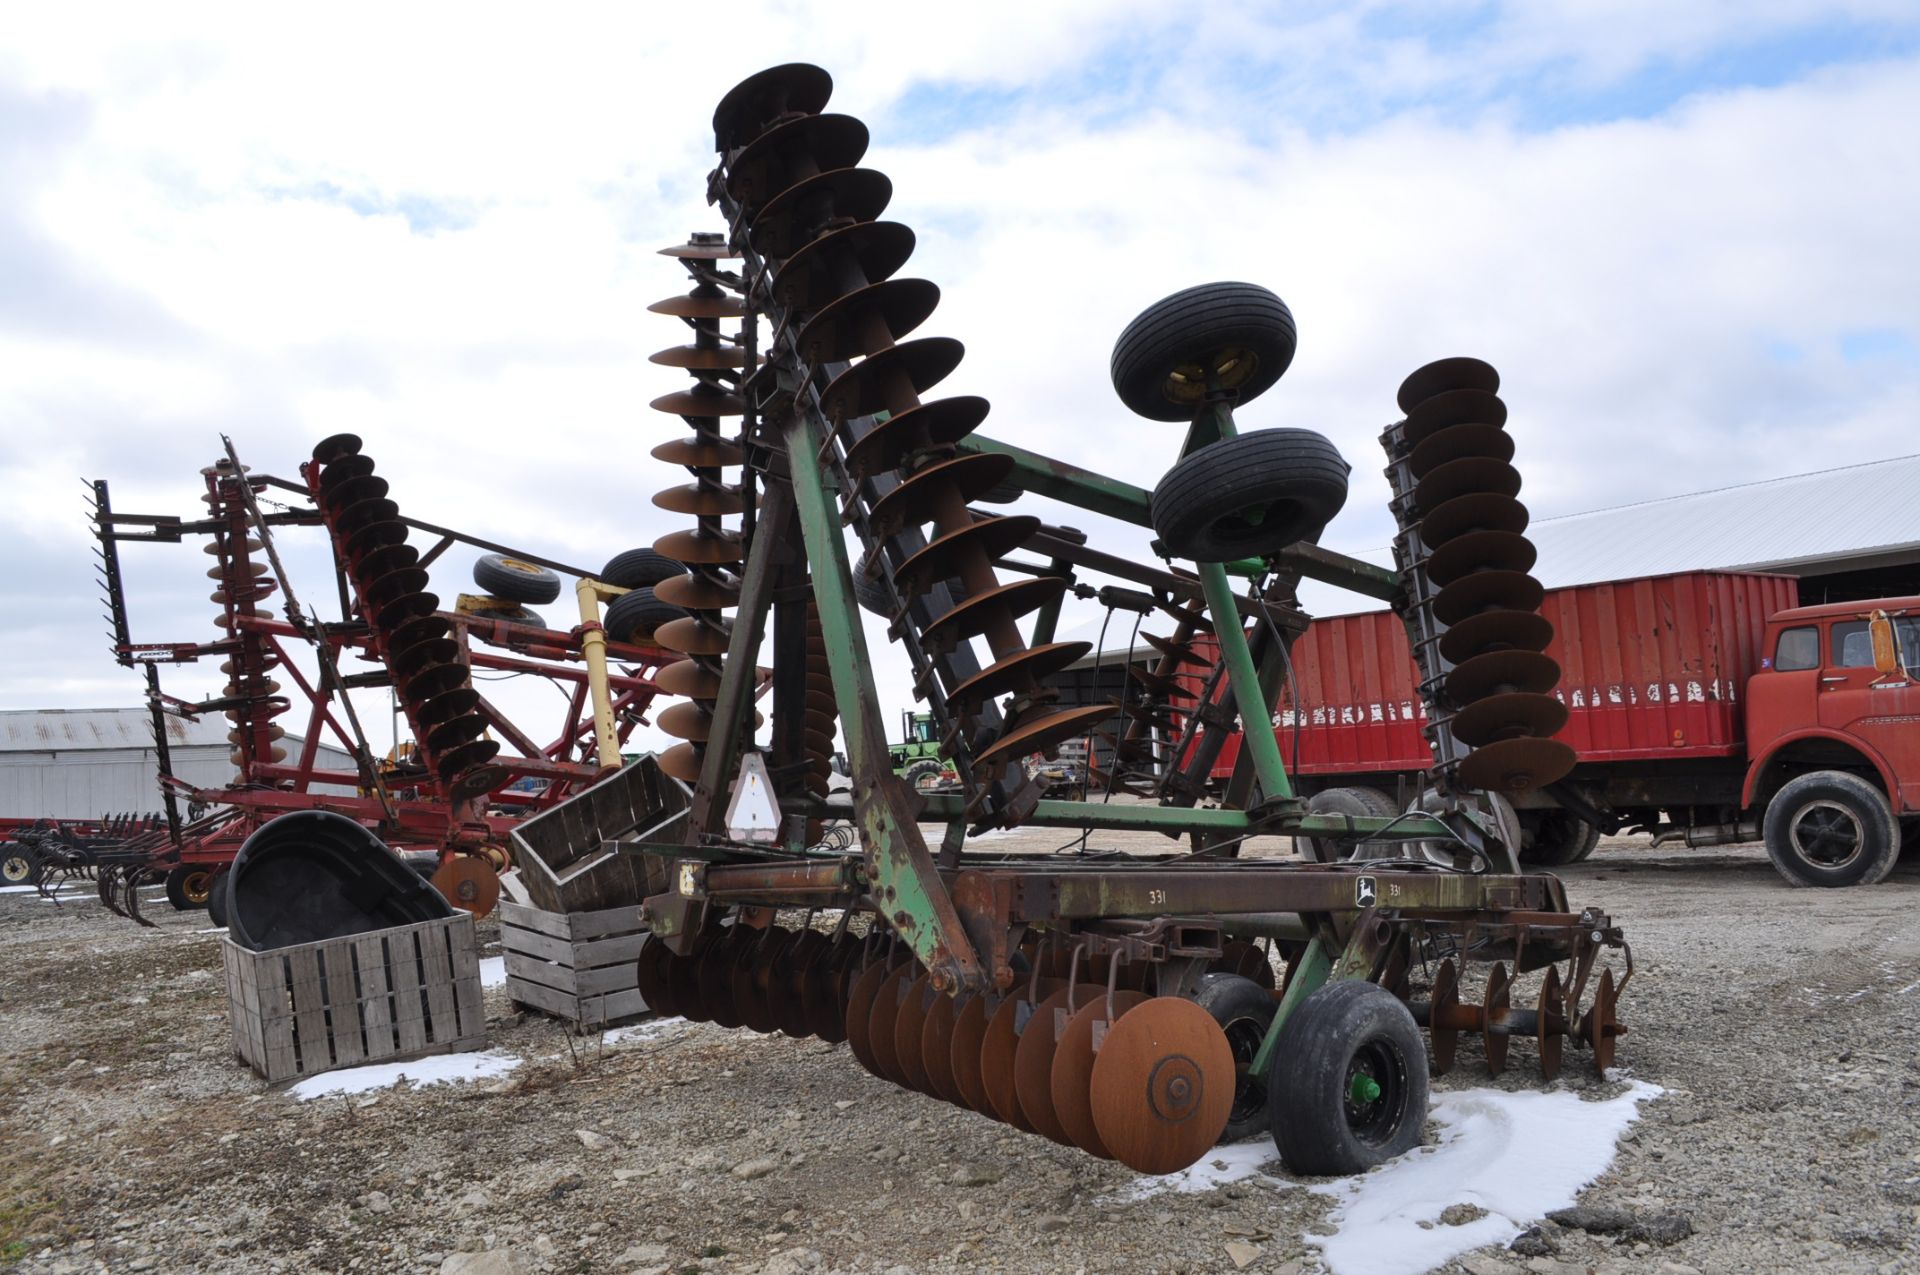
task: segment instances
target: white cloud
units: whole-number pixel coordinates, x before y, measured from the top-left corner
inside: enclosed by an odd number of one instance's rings
[[[921,232],[912,271],[940,282],[946,299],[927,330],[962,337],[971,353],[947,388],[994,399],[987,432],[1149,485],[1173,458],[1180,431],[1127,417],[1105,380],[1110,343],[1134,312],[1164,293],[1210,278],[1251,278],[1287,298],[1302,327],[1297,365],[1246,424],[1311,426],[1332,435],[1355,464],[1353,500],[1328,543],[1361,550],[1388,536],[1375,437],[1404,373],[1444,353],[1477,352],[1504,371],[1531,502],[1546,515],[1909,450],[1920,382],[1910,361],[1848,362],[1839,351],[1847,333],[1891,329],[1918,341],[1920,180],[1892,123],[1920,116],[1920,68],[1910,56],[1825,69],[1771,87],[1705,92],[1651,116],[1542,128],[1559,93],[1579,100],[1651,65],[1674,67],[1803,28],[1834,9],[1784,1],[1623,18],[1615,5],[1511,6],[1449,43],[1426,38],[1443,18],[1388,5],[1216,12],[1191,25],[1159,6],[989,4],[917,16],[892,5],[773,5],[746,19],[617,7],[530,18],[528,10],[342,8],[300,23],[254,5],[200,19],[135,7],[110,23],[45,6],[18,20],[0,67],[0,101],[23,124],[0,128],[0,174],[16,187],[0,250],[30,253],[48,292],[0,306],[0,471],[11,497],[0,527],[34,564],[5,594],[16,616],[11,706],[133,698],[135,681],[107,663],[88,604],[77,473],[111,478],[123,508],[189,510],[224,429],[256,466],[290,475],[316,439],[343,428],[362,433],[407,512],[589,565],[675,527],[648,497],[678,479],[646,454],[678,428],[644,404],[679,381],[644,355],[682,338],[644,305],[684,286],[655,248],[712,222],[703,200],[712,104],[740,74],[796,56],[829,65],[840,82],[834,104],[873,126],[871,162],[895,179],[894,215]],[[140,559],[148,636],[200,636],[208,609],[156,549]],[[1046,512],[1138,553],[1147,537],[1056,506]],[[951,91],[968,112],[932,130],[922,110]],[[888,712],[905,702],[903,673],[887,659]],[[1844,15],[1871,24],[1893,11],[1861,3]]]

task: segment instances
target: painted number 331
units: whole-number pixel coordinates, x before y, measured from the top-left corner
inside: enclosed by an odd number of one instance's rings
[[[1164,906],[1167,900],[1166,892],[1162,889],[1149,889],[1147,893],[1147,901],[1150,906]]]

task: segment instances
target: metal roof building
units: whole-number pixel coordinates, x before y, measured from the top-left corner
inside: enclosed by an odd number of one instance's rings
[[[157,780],[158,766],[149,711],[143,707],[105,709],[0,711],[0,818],[97,818],[119,813],[157,811],[161,805]],[[174,773],[186,782],[208,788],[226,785],[234,776],[224,718],[211,715],[193,723],[170,715],[164,718]],[[321,764],[330,769],[353,769],[353,758],[342,750],[321,744]],[[301,742],[291,736],[282,742],[292,751]]]

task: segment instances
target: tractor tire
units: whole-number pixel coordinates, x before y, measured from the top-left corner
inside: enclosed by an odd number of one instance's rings
[[[472,574],[475,584],[486,594],[518,603],[540,605],[551,603],[559,597],[562,585],[560,577],[549,569],[502,554],[488,553],[475,560]]]
[[[1235,1096],[1221,1143],[1244,1141],[1268,1131],[1267,1088],[1262,1078],[1253,1075],[1250,1068],[1273,1020],[1278,1005],[1270,992],[1252,979],[1228,972],[1203,974],[1195,1001],[1212,1015],[1224,1031],[1234,1055],[1237,1077]]]
[[[180,864],[171,869],[165,878],[164,887],[167,900],[176,911],[202,910],[208,906],[211,884],[214,875],[208,868],[187,864]]]
[[[636,587],[630,592],[617,597],[608,605],[603,622],[603,627],[608,636],[617,642],[632,643],[649,640],[660,625],[688,615],[684,609],[656,598],[652,587]]]
[[[1273,429],[1252,432],[1206,446],[1185,457],[1169,469],[1152,492],[1149,513],[1165,554],[1201,562],[1227,562],[1249,557],[1265,557],[1298,543],[1314,543],[1346,501],[1350,468],[1331,441],[1311,430]]]
[[[617,554],[605,564],[598,577],[601,583],[621,588],[634,589],[651,586],[686,573],[684,565],[649,548],[636,548]]]
[[[906,783],[917,791],[926,783],[937,783],[945,768],[940,762],[929,759],[921,759],[908,765],[902,775]]]
[[[207,907],[209,919],[214,926],[225,928],[229,925],[230,872],[224,867],[215,871],[208,888]]]
[[[1363,1172],[1419,1145],[1428,1108],[1429,1068],[1426,1044],[1408,1008],[1389,991],[1368,982],[1347,980],[1327,984],[1300,1003],[1283,1026],[1268,1074],[1268,1110],[1273,1137],[1287,1170],[1299,1175],[1344,1175]]]
[[[869,554],[863,553],[852,570],[852,589],[856,601],[861,608],[873,614],[891,620],[890,600],[887,591],[881,582],[868,576]]]
[[[1168,296],[1140,313],[1120,335],[1111,357],[1110,374],[1117,395],[1129,409],[1151,421],[1192,421],[1206,403],[1209,370],[1217,371],[1222,389],[1231,392],[1236,405],[1250,402],[1280,379],[1293,358],[1298,339],[1294,319],[1284,302],[1268,289],[1239,281],[1199,285]]]
[[[1356,794],[1367,803],[1376,817],[1389,819],[1394,818],[1403,813],[1403,807],[1395,798],[1382,790],[1371,786],[1353,785],[1347,789]]]
[[[17,842],[0,843],[0,885],[11,887],[38,885],[42,875],[42,868],[38,855],[27,845]]]
[[[1522,863],[1542,867],[1563,867],[1587,859],[1597,845],[1601,833],[1597,827],[1562,809],[1544,811],[1528,811],[1520,815],[1523,837],[1519,858]]]
[[[526,627],[546,628],[544,617],[527,607],[506,599],[495,599],[500,605],[483,607],[466,613],[471,619],[485,621],[498,621]]]
[[[1794,886],[1836,887],[1877,884],[1891,872],[1899,857],[1902,841],[1900,826],[1884,794],[1861,777],[1841,770],[1803,774],[1787,782],[1766,806],[1762,833],[1770,857],[1781,876]]]

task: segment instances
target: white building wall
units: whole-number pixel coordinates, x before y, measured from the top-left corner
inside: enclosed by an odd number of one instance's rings
[[[0,751],[0,818],[97,818],[113,814],[161,810],[157,758],[152,749],[92,749],[64,751]],[[198,787],[217,788],[231,782],[235,774],[224,743],[217,746],[176,746],[170,751],[175,775]],[[340,750],[322,747],[317,764],[326,769],[352,770],[352,759]],[[352,793],[352,788],[322,788],[319,792]],[[297,746],[290,738],[283,744]]]

